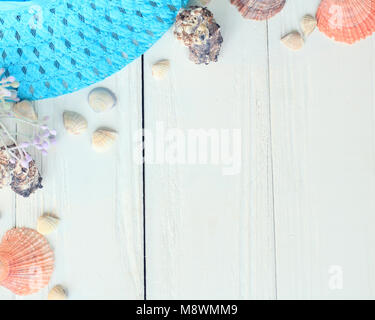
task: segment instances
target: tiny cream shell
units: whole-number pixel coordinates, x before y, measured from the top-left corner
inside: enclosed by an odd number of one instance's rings
[[[66,300],[67,298],[67,294],[64,288],[60,285],[57,285],[51,289],[48,295],[48,300]]]
[[[167,60],[161,60],[153,65],[152,68],[152,74],[155,79],[159,80],[163,80],[166,76],[170,68],[170,62]]]
[[[88,126],[87,120],[80,114],[76,112],[70,111],[65,111],[63,114],[63,120],[65,129],[71,134],[76,135],[78,135],[86,131]]]
[[[317,21],[316,18],[310,15],[306,15],[302,18],[301,23],[301,28],[305,37],[309,36],[315,29],[317,25]]]
[[[97,130],[93,133],[92,140],[92,145],[93,149],[97,152],[103,152],[107,151],[111,148],[115,141],[117,137],[117,132],[110,129],[106,129],[102,128]]]
[[[20,118],[24,118],[35,121],[36,119],[37,121],[37,115],[31,102],[27,100],[23,100],[13,105],[12,109],[15,115]]]
[[[37,231],[43,235],[47,235],[51,233],[56,230],[60,220],[56,217],[52,215],[48,214],[44,214],[38,218],[37,225]]]
[[[204,6],[208,4],[208,2],[209,4],[211,0],[200,0],[200,3]]]
[[[88,100],[90,107],[96,112],[102,112],[107,111],[111,109],[115,106],[116,102],[116,98],[114,94],[109,89],[101,87],[99,87],[94,89],[89,93]]]
[[[287,47],[292,50],[299,50],[303,47],[304,43],[304,41],[300,33],[296,31],[294,31],[282,37],[281,42]]]

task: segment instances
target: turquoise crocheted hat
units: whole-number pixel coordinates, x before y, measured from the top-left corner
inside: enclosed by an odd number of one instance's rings
[[[6,75],[14,75],[21,84],[18,92],[19,98],[34,100],[58,96],[78,90],[101,80],[121,69],[141,55],[155,43],[170,27],[174,22],[176,16],[181,7],[185,6],[188,0],[52,0],[6,1],[0,0],[0,67],[6,70]]]

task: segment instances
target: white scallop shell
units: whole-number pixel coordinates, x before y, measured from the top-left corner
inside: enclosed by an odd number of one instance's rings
[[[294,31],[284,36],[281,40],[282,43],[287,47],[292,50],[299,50],[303,47],[304,43],[304,41],[300,33],[296,31]]]
[[[13,105],[12,109],[14,113],[17,117],[24,118],[35,121],[38,118],[34,108],[31,102],[27,100],[23,100]]]
[[[117,137],[117,132],[110,129],[106,129],[102,128],[97,130],[93,133],[92,140],[92,145],[93,149],[97,152],[103,152],[107,151],[111,148],[115,141]]]
[[[66,300],[67,298],[67,294],[64,288],[60,285],[57,285],[51,289],[48,295],[48,300]]]
[[[60,221],[60,219],[52,215],[48,214],[44,214],[38,218],[37,225],[37,231],[42,234],[45,235],[47,235],[51,233],[56,230],[58,225]]]
[[[152,68],[152,74],[155,79],[159,80],[163,80],[166,76],[170,68],[170,62],[167,60],[161,60],[153,65]]]
[[[89,93],[88,100],[90,107],[96,112],[102,112],[107,111],[111,109],[115,106],[116,102],[116,98],[114,94],[109,89],[101,87],[99,87],[94,89]]]
[[[315,29],[317,25],[317,21],[316,18],[310,15],[306,15],[302,18],[301,23],[301,28],[305,37],[309,36]]]
[[[71,134],[76,135],[78,135],[86,131],[88,126],[87,120],[80,114],[76,112],[70,111],[65,111],[63,114],[63,120],[65,129]]]

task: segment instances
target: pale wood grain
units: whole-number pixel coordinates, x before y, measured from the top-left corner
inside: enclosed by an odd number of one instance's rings
[[[4,234],[8,229],[12,228],[15,224],[15,208],[16,198],[15,194],[10,187],[6,187],[0,190],[0,240]],[[6,300],[15,299],[15,295],[6,289],[0,286],[0,300]],[[6,119],[4,122],[9,130],[15,132],[16,130],[16,125]]]
[[[0,191],[0,235],[15,225],[35,228],[37,217],[46,212],[54,213],[62,219],[58,232],[47,237],[56,251],[56,269],[49,287],[59,283],[67,287],[71,299],[141,299],[143,295],[143,239],[142,196],[146,201],[147,294],[148,299],[316,299],[375,298],[374,208],[375,175],[374,120],[374,39],[369,39],[352,46],[334,43],[316,30],[308,39],[302,52],[291,52],[280,44],[280,36],[298,28],[302,15],[315,13],[319,0],[305,1],[288,1],[283,11],[268,22],[245,21],[227,1],[211,1],[210,7],[222,27],[224,43],[219,63],[198,67],[188,60],[188,50],[175,41],[170,30],[146,55],[144,80],[145,102],[146,146],[146,157],[154,155],[156,127],[181,128],[186,135],[189,129],[240,129],[242,140],[241,172],[235,175],[224,175],[220,165],[146,164],[146,193],[142,194],[142,166],[133,160],[142,157],[138,137],[141,126],[141,60],[102,83],[114,91],[120,100],[115,110],[99,115],[89,109],[86,99],[89,88],[67,96],[38,102],[36,106],[40,116],[51,115],[53,124],[59,132],[58,145],[47,158],[35,156],[44,176],[44,189],[26,200],[5,189]],[[116,147],[107,154],[96,154],[90,148],[90,134],[101,125],[111,127],[121,132]],[[64,110],[73,110],[84,114],[89,121],[89,132],[79,137],[70,136],[63,130],[61,117]],[[161,59],[171,59],[171,70],[166,80],[156,81],[151,74],[151,64]],[[343,289],[330,290],[330,272],[335,265],[343,269]],[[0,287],[0,299],[16,299],[9,291]],[[47,289],[26,299],[46,299]],[[30,132],[23,126],[18,126],[18,132]]]
[[[28,199],[17,197],[16,208],[17,226],[36,227],[37,217],[47,212],[55,214],[62,219],[57,232],[47,236],[55,250],[56,260],[56,268],[49,287],[60,283],[68,289],[70,299],[142,299],[143,293],[142,167],[134,163],[133,137],[141,126],[141,68],[139,60],[121,72],[94,86],[63,97],[37,102],[37,109],[40,117],[47,115],[51,116],[53,126],[59,132],[57,145],[46,158],[37,157],[37,162],[41,166],[44,179],[44,188]],[[119,101],[114,109],[104,114],[95,113],[88,105],[87,96],[91,88],[99,86],[109,87],[116,95]],[[113,150],[103,154],[95,153],[91,147],[91,133],[99,127],[109,127],[119,132],[119,137]],[[62,114],[66,110],[78,111],[87,118],[89,125],[88,131],[80,136],[70,136],[63,127]],[[27,297],[27,299],[45,299],[49,288],[47,288],[37,294]],[[26,130],[22,126],[19,130]]]
[[[266,23],[246,22],[227,1],[211,2],[211,8],[223,30],[224,44],[219,62],[206,66],[197,66],[188,60],[188,50],[174,39],[171,31],[145,55],[145,99],[146,129],[156,135],[156,127],[161,124],[165,129],[181,128],[186,135],[188,129],[240,129],[242,134],[242,151],[241,172],[235,175],[224,175],[219,165],[172,165],[165,163],[146,166],[146,237],[147,259],[147,290],[149,299],[198,299],[275,298],[275,276],[272,185],[268,88],[267,37]],[[151,65],[160,59],[169,59],[171,63],[170,74],[166,80],[158,82],[151,77]],[[153,154],[154,143],[146,137],[146,156]]]
[[[292,52],[282,46],[279,41],[282,35],[298,27],[300,18],[306,13],[315,14],[318,1],[288,1],[283,12],[269,22],[270,64],[270,80],[275,202],[278,299],[317,299],[374,298],[374,250],[375,236],[372,230],[375,224],[374,208],[375,176],[373,74],[373,40],[369,39],[352,46],[335,43],[316,30],[307,40],[305,47],[299,52]],[[331,290],[329,286],[331,266],[340,266],[343,272],[343,290]]]

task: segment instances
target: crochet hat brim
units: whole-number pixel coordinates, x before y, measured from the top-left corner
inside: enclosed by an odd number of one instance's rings
[[[0,2],[0,66],[6,70],[6,75],[14,75],[20,83],[18,94],[20,98],[34,100],[58,96],[78,90],[101,80],[121,69],[148,50],[170,27],[173,23],[179,10],[186,5],[188,0],[34,0],[28,1]]]

